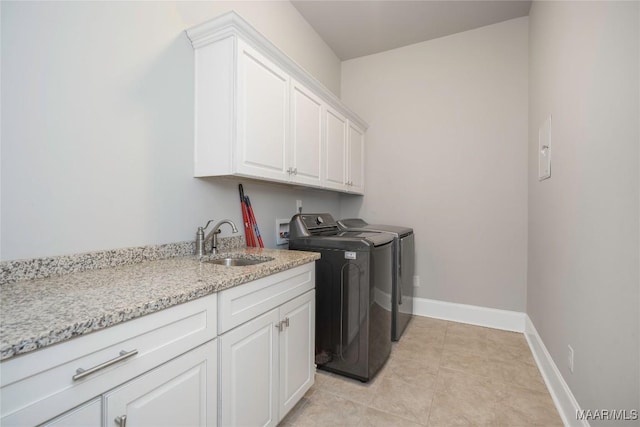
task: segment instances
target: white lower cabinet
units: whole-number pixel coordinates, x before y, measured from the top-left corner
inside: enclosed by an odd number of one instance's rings
[[[276,426],[313,385],[315,369],[314,361],[315,345],[315,263],[310,263],[256,281],[248,285],[229,289],[221,292],[218,299],[220,356],[219,361],[219,426]]]
[[[164,425],[215,426],[217,421],[217,294],[213,294],[58,344],[0,363],[0,423],[1,427],[41,425],[62,426],[160,426]],[[123,414],[131,421],[126,425]]]
[[[304,395],[313,384],[315,371],[315,291],[311,291],[281,306],[279,310],[280,318],[284,319],[283,328],[279,335],[279,412],[281,420]]]
[[[220,418],[222,426],[275,426],[303,396],[313,383],[315,369],[313,364],[315,320],[315,291],[312,290],[220,336]]]
[[[217,422],[217,339],[214,339],[104,394],[45,423],[45,427],[78,427],[105,426],[124,427],[128,426],[143,427],[179,426],[200,427],[214,427]]]
[[[279,320],[278,310],[275,309],[234,329],[220,337],[220,414],[222,426],[261,426],[276,425],[278,421],[277,396],[275,388],[277,371],[277,346],[277,327]]]
[[[123,385],[104,395],[105,426],[125,427],[130,426],[141,427],[182,426],[199,427],[215,426],[217,421],[216,411],[217,401],[217,340],[213,340]]]

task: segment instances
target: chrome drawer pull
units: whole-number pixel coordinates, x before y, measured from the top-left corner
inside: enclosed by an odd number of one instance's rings
[[[75,371],[78,373],[71,378],[75,381],[81,379],[98,371],[126,359],[138,354],[138,350],[134,349],[133,351],[127,352],[123,350],[121,351],[119,356],[115,358],[93,367],[88,369],[79,368]]]

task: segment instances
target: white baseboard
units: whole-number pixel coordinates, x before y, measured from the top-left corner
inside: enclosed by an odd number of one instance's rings
[[[497,329],[519,332],[525,332],[525,313],[470,305],[447,302],[422,298],[414,297],[414,315],[423,316],[487,327]]]
[[[586,420],[577,420],[576,415],[581,409],[576,400],[546,348],[531,320],[526,313],[475,306],[414,297],[414,315],[423,316],[486,327],[524,333],[527,342],[562,420],[566,426],[591,427]]]
[[[534,325],[528,315],[526,315],[525,332],[525,338],[526,338],[535,360],[565,426],[572,426],[589,427],[589,423],[585,420],[577,420],[577,414],[581,409],[576,400],[546,348]]]

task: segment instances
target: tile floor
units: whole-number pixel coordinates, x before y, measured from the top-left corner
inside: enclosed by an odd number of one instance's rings
[[[492,329],[422,317],[414,317],[400,342],[394,345],[389,360],[373,380],[366,384],[322,371],[317,372],[314,386],[279,425],[284,426],[451,426],[466,425],[481,426],[562,426],[561,420],[534,361],[523,334]]]

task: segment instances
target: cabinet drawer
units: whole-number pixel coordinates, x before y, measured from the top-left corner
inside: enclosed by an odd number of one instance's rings
[[[315,287],[315,263],[310,263],[239,286],[222,291],[218,295],[218,335],[223,333],[284,303],[302,294]]]
[[[31,425],[43,422],[98,395],[215,337],[216,333],[216,318],[217,294],[212,295],[182,304],[55,345],[8,361],[0,364],[2,415],[0,422],[1,426],[22,425]],[[83,377],[74,379],[79,369],[88,370],[101,365],[105,367]],[[123,351],[133,355],[121,357],[119,361],[115,361]]]

